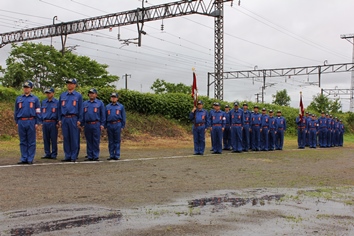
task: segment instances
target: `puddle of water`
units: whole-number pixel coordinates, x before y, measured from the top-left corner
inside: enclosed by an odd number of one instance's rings
[[[347,188],[338,190],[294,189],[248,189],[235,191],[231,190],[213,191],[183,198],[169,204],[117,210],[92,206],[58,206],[47,208],[13,211],[0,214],[0,235],[121,235],[259,235],[300,235],[311,234],[324,235],[328,234],[343,235],[354,235],[354,204],[354,188]]]

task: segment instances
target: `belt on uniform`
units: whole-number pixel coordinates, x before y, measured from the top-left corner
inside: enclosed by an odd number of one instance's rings
[[[255,126],[259,126],[259,124],[254,124],[256,125],[252,125]]]
[[[205,125],[205,123],[198,123],[194,124],[195,127],[199,127]]]
[[[222,126],[222,124],[213,124],[213,126]]]
[[[276,129],[274,128],[270,128],[271,131],[274,131]]]
[[[278,128],[278,130],[283,130],[283,128]]]
[[[58,120],[43,120],[43,122],[56,122]]]
[[[33,120],[35,118],[33,117],[28,117],[24,118],[20,118],[20,120]]]
[[[117,120],[115,121],[110,121],[109,123],[111,124],[115,124],[121,122],[121,120]]]
[[[264,126],[261,128],[268,128],[268,126]]]
[[[250,123],[248,122],[246,123],[244,123],[244,125],[248,125]]]
[[[67,118],[71,118],[77,116],[74,114],[70,114],[72,115],[66,115],[63,117]]]
[[[242,124],[232,124],[232,126],[242,126]]]
[[[100,122],[98,121],[93,121],[89,122],[86,122],[86,124],[96,124]]]
[[[316,130],[316,128],[310,128],[310,130]]]

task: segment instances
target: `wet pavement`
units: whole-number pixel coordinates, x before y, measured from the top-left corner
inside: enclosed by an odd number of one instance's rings
[[[189,197],[176,200],[168,204],[164,204],[127,209],[113,209],[100,206],[61,205],[32,209],[25,209],[0,213],[0,235],[354,235],[354,188],[350,187],[336,188],[282,189],[268,189],[264,188],[256,189],[232,190],[212,191],[194,194],[185,194]]]

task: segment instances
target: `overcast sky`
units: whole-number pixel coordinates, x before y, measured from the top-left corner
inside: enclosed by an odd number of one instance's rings
[[[352,44],[340,38],[341,34],[354,33],[353,18],[354,0],[349,0],[241,0],[239,7],[236,0],[231,8],[231,3],[225,3],[225,71],[243,70],[271,68],[321,65],[326,59],[329,64],[351,62],[352,54]],[[67,46],[77,46],[75,52],[80,55],[86,55],[99,62],[108,64],[110,73],[121,76],[126,73],[132,75],[128,80],[128,89],[151,92],[150,87],[157,78],[175,83],[182,82],[189,85],[192,83],[192,67],[196,69],[197,73],[199,94],[206,95],[207,73],[214,71],[214,18],[198,15],[187,16],[146,23],[144,29],[147,33],[142,40],[142,47],[137,47],[134,43],[124,47],[117,39],[118,28],[103,30],[68,36]],[[57,23],[134,9],[141,6],[141,0],[63,0],[59,1],[45,0],[2,0],[0,12],[0,33],[7,32],[24,28],[52,24],[53,15],[58,17]],[[291,105],[297,108],[299,101],[299,92],[303,91],[305,107],[312,100],[312,96],[320,92],[320,88],[308,85],[307,81],[318,81],[316,76],[303,76],[288,78],[270,78],[266,81],[275,85],[266,88],[265,102],[272,102],[272,95],[278,90],[286,88],[291,96]],[[224,99],[231,102],[237,100],[255,100],[255,94],[261,91],[262,82],[250,80],[225,80]],[[350,73],[336,73],[322,76],[322,88],[350,88]],[[120,27],[120,35],[122,39],[137,38],[136,25]],[[5,61],[11,48],[8,45],[0,49],[0,65],[5,66]],[[145,6],[169,2],[174,0],[148,0]],[[54,48],[61,49],[60,37],[53,39]],[[349,110],[349,100],[345,98],[342,102],[344,111]],[[50,45],[51,39],[35,40]],[[122,79],[117,83],[118,88],[124,87],[124,80]],[[162,22],[165,30],[160,31]],[[211,87],[211,97],[215,93]]]

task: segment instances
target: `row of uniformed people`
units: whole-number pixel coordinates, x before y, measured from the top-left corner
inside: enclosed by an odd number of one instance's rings
[[[107,128],[110,155],[109,160],[120,160],[120,155],[121,131],[125,126],[126,118],[124,106],[118,102],[118,93],[111,93],[111,103],[105,107],[102,101],[97,98],[97,90],[93,88],[88,91],[89,100],[83,102],[82,95],[75,91],[77,82],[75,78],[66,80],[68,90],[60,95],[59,101],[54,98],[54,89],[47,89],[45,92],[47,98],[40,103],[38,98],[31,93],[33,86],[32,81],[26,81],[23,86],[24,93],[16,99],[14,116],[18,129],[20,140],[21,157],[19,164],[32,164],[35,156],[36,148],[36,128],[42,123],[43,138],[45,155],[41,158],[46,159],[56,159],[58,152],[57,144],[58,128],[61,127],[63,136],[64,162],[76,162],[79,154],[80,146],[80,127],[84,127],[84,133],[86,138],[87,148],[87,160],[96,162],[99,158],[99,148],[101,132],[104,128]]]
[[[333,118],[333,116],[325,113],[326,112],[321,112],[321,115],[318,119],[315,114],[309,114],[309,112],[306,112],[306,116],[301,119],[300,116],[296,118],[296,121],[298,133],[298,149],[304,149],[306,145],[312,148],[316,148],[318,145],[322,148],[334,147],[343,146],[344,128],[343,122],[336,117]]]
[[[230,150],[231,147],[233,152],[239,152],[251,150],[255,151],[283,150],[284,134],[286,127],[286,119],[281,116],[281,111],[277,111],[277,117],[273,117],[273,111],[269,110],[269,117],[265,108],[262,109],[262,114],[258,113],[259,107],[254,105],[254,112],[248,111],[248,104],[243,103],[243,109],[239,108],[239,104],[235,101],[234,108],[230,110],[228,105],[225,106],[225,111],[221,111],[219,103],[213,103],[213,109],[209,112],[203,109],[203,102],[198,100],[197,105],[190,113],[189,118],[193,123],[194,155],[203,155],[205,150],[205,133],[207,129],[211,129],[211,141],[213,154],[221,154],[223,150]],[[221,147],[224,143],[224,148]]]

